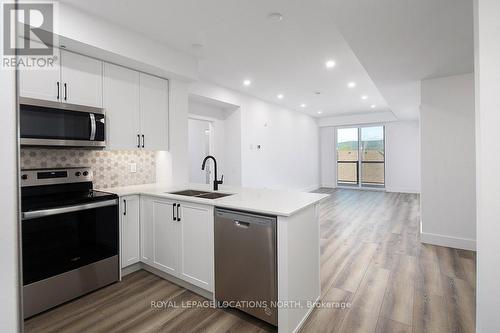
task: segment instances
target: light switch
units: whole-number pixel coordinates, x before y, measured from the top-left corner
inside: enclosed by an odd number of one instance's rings
[[[137,171],[137,167],[136,163],[130,163],[130,172],[132,173],[136,173]]]

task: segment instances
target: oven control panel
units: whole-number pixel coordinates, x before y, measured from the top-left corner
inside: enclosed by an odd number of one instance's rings
[[[93,174],[91,169],[87,167],[77,167],[75,168],[65,168],[43,169],[29,169],[21,170],[21,187],[30,186],[47,185],[71,183],[84,182],[88,182],[93,180]]]

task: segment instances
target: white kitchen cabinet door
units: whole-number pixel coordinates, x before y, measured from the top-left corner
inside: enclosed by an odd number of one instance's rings
[[[35,69],[19,69],[19,78],[20,96],[25,97],[45,100],[54,101],[61,101],[61,97],[60,66],[60,53],[58,48],[54,48],[53,50],[55,58],[54,59],[53,66],[45,68]],[[35,43],[32,40],[31,43]]]
[[[212,292],[214,289],[213,285],[214,263],[214,222],[213,207],[188,203],[181,203],[180,223],[179,224],[181,229],[180,236],[180,278],[192,284]]]
[[[121,226],[121,268],[126,267],[140,261],[140,201],[139,196],[134,195],[132,196],[127,196],[120,198]]]
[[[168,151],[168,81],[157,77],[141,73],[140,77],[141,135],[144,135],[141,147],[151,150],[159,150]]]
[[[106,116],[106,133],[107,149],[139,149],[140,119],[139,72],[112,64],[104,63],[104,81],[103,100]]]
[[[140,196],[140,212],[141,216],[140,221],[140,252],[141,262],[152,265],[153,261],[153,198],[148,197],[144,196]]]
[[[153,266],[163,271],[172,275],[178,275],[178,255],[179,247],[178,243],[179,225],[178,221],[174,221],[174,214],[176,214],[175,203],[166,200],[152,199],[152,206],[153,236]]]
[[[61,93],[62,101],[66,103],[76,104],[97,107],[102,107],[103,75],[103,62],[99,60],[88,57],[67,51],[61,50],[61,83],[62,81]]]

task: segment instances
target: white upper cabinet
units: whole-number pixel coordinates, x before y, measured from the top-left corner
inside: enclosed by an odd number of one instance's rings
[[[106,114],[107,132],[107,149],[135,149],[139,148],[140,142],[140,120],[139,72],[112,64],[104,63],[104,80],[103,101]]]
[[[102,99],[103,86],[102,82],[103,62],[98,60],[67,51],[61,50],[61,91],[62,101],[67,103],[98,107],[102,107]]]
[[[131,149],[168,150],[168,81],[163,79],[111,64],[104,63],[104,104],[107,120],[107,149]]]
[[[102,107],[103,79],[103,62],[98,60],[74,53],[54,48],[55,61],[53,67],[48,68],[30,69],[20,70],[20,96],[45,100],[75,104],[96,107]]]
[[[121,233],[121,248],[120,252],[121,260],[121,268],[131,265],[140,261],[140,243],[139,239],[140,231],[140,200],[138,195],[122,197],[120,201],[121,223],[120,229]]]
[[[142,140],[141,147],[151,150],[168,150],[168,81],[157,77],[141,73],[140,78],[141,131],[141,138]]]
[[[40,69],[22,69],[19,71],[20,87],[20,96],[25,97],[45,100],[54,101],[61,101],[60,62],[60,56],[59,49],[54,48],[55,61],[53,66],[51,67]]]

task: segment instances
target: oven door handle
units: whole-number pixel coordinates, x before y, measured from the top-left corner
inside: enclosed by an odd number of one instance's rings
[[[90,137],[90,141],[94,141],[95,140],[96,128],[96,124],[95,115],[92,113],[89,114],[90,118],[90,130],[91,128]]]
[[[22,220],[26,220],[38,218],[55,215],[73,212],[91,209],[104,207],[116,205],[118,204],[118,199],[109,200],[98,202],[79,205],[67,206],[59,208],[55,208],[43,210],[31,211],[22,213]]]

